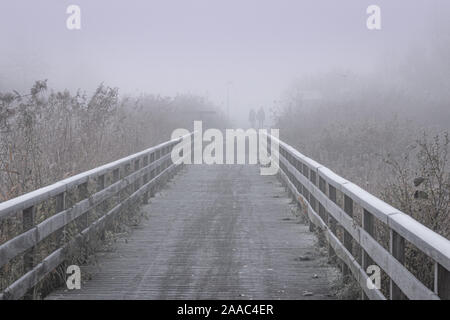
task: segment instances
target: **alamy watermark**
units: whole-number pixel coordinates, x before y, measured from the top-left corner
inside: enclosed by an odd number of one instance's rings
[[[72,30],[80,30],[81,28],[81,8],[77,5],[69,5],[66,10],[66,13],[69,14],[69,15],[66,21],[66,25],[67,29]]]
[[[66,26],[68,30],[81,30],[81,10],[80,6],[75,4],[70,4],[66,9],[66,14],[70,15],[66,18]],[[377,5],[369,5],[366,10],[366,14],[368,15],[366,22],[366,27],[370,30],[381,30],[381,8]]]
[[[369,276],[366,281],[367,288],[371,290],[376,289],[380,290],[381,288],[381,270],[379,266],[377,265],[371,265],[369,266],[368,266],[366,271]]]
[[[369,15],[366,22],[366,25],[369,30],[381,30],[381,8],[377,5],[371,5],[367,7],[366,13]]]
[[[66,285],[69,290],[80,289],[81,289],[81,271],[79,266],[75,265],[69,265],[66,270],[66,274],[68,274],[68,276],[66,280]]]
[[[172,150],[171,156],[174,163],[192,164],[192,150],[193,152],[193,164],[245,164],[248,157],[248,164],[260,164],[260,175],[274,175],[278,172],[279,164],[279,146],[278,141],[279,133],[279,129],[270,129],[270,135],[276,139],[270,139],[270,154],[268,151],[268,137],[269,133],[267,129],[259,129],[258,131],[254,129],[225,129],[225,139],[222,130],[209,128],[203,134],[203,126],[201,121],[194,121],[194,132],[192,136],[188,129],[177,129],[173,131],[171,139],[175,139],[183,137],[179,143]],[[246,147],[248,140],[248,151]],[[207,143],[205,146],[203,142]]]

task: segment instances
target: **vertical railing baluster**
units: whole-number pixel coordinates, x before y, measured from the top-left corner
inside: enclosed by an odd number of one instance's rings
[[[114,207],[120,204],[120,185],[115,191],[113,198],[111,199],[112,207]],[[111,184],[113,184],[117,183],[120,179],[120,167],[118,168],[113,169],[112,174],[111,180]],[[107,220],[107,227],[108,229],[112,229],[114,227],[113,222],[112,224],[113,219],[109,218]],[[116,215],[116,216],[120,216],[120,212],[119,211]]]
[[[320,201],[319,202],[319,215],[326,224],[327,222],[325,209],[321,202]],[[323,178],[319,176],[319,190],[325,195],[326,195],[325,182]]]
[[[31,207],[24,209],[22,215],[23,215],[22,220],[22,224],[23,232],[27,231],[34,227],[35,223],[35,206],[31,206]],[[23,257],[23,261],[24,271],[27,272],[33,268],[34,258],[34,247],[26,251]]]
[[[35,223],[35,215],[36,211],[35,206],[30,206],[32,207],[27,208],[22,211],[22,224],[23,232],[27,231],[34,227]],[[31,270],[34,266],[35,250],[35,246],[25,252],[23,256],[23,272],[24,274]],[[28,300],[34,298],[34,289],[30,288],[25,295],[24,298]]]
[[[316,200],[312,193],[309,193],[309,202],[314,212],[318,212],[316,205]],[[316,179],[316,175],[314,171],[315,170],[310,169],[309,172],[309,178],[311,182],[315,185],[317,184]],[[309,229],[312,233],[315,229],[315,225],[310,219],[309,222]]]
[[[111,184],[113,184],[119,181],[120,179],[120,168],[117,168],[113,170],[112,175],[112,179]],[[118,205],[120,202],[120,188],[118,187],[117,191],[115,194],[115,205]]]
[[[155,184],[153,180],[150,190],[150,197],[154,197],[155,193],[154,194]],[[150,174],[150,179],[154,179],[156,175],[156,169],[153,165],[153,167]],[[156,161],[156,151],[155,151],[151,154],[150,158],[150,162],[152,163]]]
[[[66,192],[63,192],[55,196],[56,203],[55,211],[55,215],[56,214],[66,209]],[[63,227],[55,233],[55,240],[58,247],[63,243],[65,243],[66,239],[65,237],[66,235],[66,227]]]
[[[159,175],[160,171],[160,163],[158,163],[155,168],[155,177],[157,177]],[[157,162],[160,158],[160,150],[157,150],[155,153],[155,162]],[[158,184],[157,181],[155,181],[153,190],[153,194],[156,194],[158,188]]]
[[[405,242],[404,238],[399,235],[398,233],[391,229],[390,230],[390,251],[393,256],[402,264],[404,264],[405,256]],[[402,300],[406,298],[400,289],[394,282],[391,278],[390,281],[390,300]]]
[[[362,222],[362,226],[365,231],[371,236],[373,237],[374,233],[374,226],[373,215],[365,209],[363,211]],[[361,249],[362,263],[362,267],[365,272],[367,272],[367,268],[371,265],[373,264],[373,262],[368,253],[362,248]],[[362,299],[366,299],[367,298],[365,294],[364,290],[362,290]]]
[[[323,193],[326,195],[326,188],[325,184],[326,184],[324,179],[320,176],[319,177],[319,188],[322,192]]]
[[[143,195],[143,202],[144,204],[148,204],[148,200],[149,196],[148,189],[146,189]],[[149,157],[147,154],[143,159],[143,166],[145,169],[148,165]],[[148,183],[148,173],[147,170],[143,177],[143,183],[144,185]]]
[[[325,224],[328,225],[328,214],[325,209],[324,205],[319,201],[319,215]],[[325,181],[319,174],[318,178],[319,182],[319,189],[326,197],[326,188]],[[322,242],[321,245],[324,246],[327,244]]]
[[[98,192],[104,189],[105,187],[105,175],[101,175],[97,177],[97,186],[96,191]]]
[[[350,197],[345,194],[344,195],[344,212],[351,218],[353,218],[353,201]],[[352,251],[352,237],[350,233],[346,230],[344,228],[344,236],[343,243],[344,241],[344,246],[353,256]],[[344,278],[350,275],[350,271],[348,266],[344,263],[343,266],[343,272]]]
[[[78,201],[80,201],[86,199],[88,196],[88,182],[85,182],[77,186],[78,190]],[[80,232],[84,230],[89,224],[89,211],[88,211],[82,215],[79,227],[82,228],[78,231]]]
[[[172,165],[172,161],[171,161],[172,159],[170,155],[172,147],[170,144],[168,147],[167,155],[168,155],[167,161],[168,165],[167,164],[168,168]],[[170,172],[168,172],[168,180],[172,178],[173,174],[173,170],[170,170]]]
[[[306,164],[303,164],[303,174],[308,180],[309,178],[309,172],[308,168]],[[311,201],[310,200],[309,195],[309,191],[307,187],[305,185],[305,189],[304,192],[305,190],[304,196],[307,202]]]
[[[439,263],[435,262],[434,267],[435,272],[434,281],[434,292],[443,300],[450,300],[450,271],[445,268],[441,265]]]
[[[134,192],[135,192],[139,189],[140,185],[140,183],[141,177],[137,177],[135,182],[134,185]],[[134,170],[135,172],[139,170],[140,168],[140,159],[136,159],[138,160],[135,160],[134,165]]]
[[[131,170],[131,166],[130,163],[126,163],[123,168],[122,175],[122,179],[125,180],[126,184],[126,187],[124,188],[124,192],[122,193],[121,202],[128,198],[129,197],[132,186],[128,183],[129,179],[127,178],[129,175]]]
[[[113,170],[112,177],[112,182],[114,183],[118,181],[120,177],[120,170],[121,169],[117,168]]]
[[[328,186],[329,196],[330,200],[336,204],[337,200],[336,195],[336,188],[330,184],[328,184]],[[337,228],[337,224],[335,219],[330,215],[329,216],[329,227],[331,232],[335,235],[336,235]],[[331,263],[332,262],[336,262],[336,254],[331,244],[329,244],[328,249],[329,254]]]
[[[158,149],[156,152],[156,160],[159,160],[161,157],[161,149]],[[156,169],[156,175],[158,175],[161,171],[160,172],[161,167],[161,163],[159,163]]]
[[[124,216],[127,216],[130,211],[129,209],[130,207],[130,203],[128,200],[132,192],[133,185],[129,183],[128,175],[129,177],[131,170],[131,163],[126,163],[123,168],[122,174],[122,178],[126,183],[126,188],[125,186],[123,193],[122,191],[121,203],[124,203],[122,212],[120,213]]]
[[[107,202],[106,200],[104,201],[98,205],[96,211],[97,219],[105,214],[107,209]],[[105,188],[105,175],[103,174],[97,177],[97,183],[96,192],[99,192]],[[102,240],[104,240],[104,230],[103,230],[96,236],[98,237]],[[106,228],[106,223],[105,226]]]
[[[89,226],[89,216],[90,210],[89,210],[83,214],[79,219],[77,226],[79,230],[77,231],[80,233],[84,230]],[[78,192],[78,201],[82,201],[88,197],[88,182],[85,182],[77,186]],[[80,250],[80,256],[84,258],[85,259],[87,259],[88,253],[88,249],[86,241],[82,244],[84,245],[79,248]]]
[[[105,175],[103,174],[97,177],[97,183],[96,192],[99,192],[105,188]],[[98,205],[97,210],[97,215],[98,217],[102,216],[105,212],[104,212],[106,209],[106,203],[104,200],[102,203]]]

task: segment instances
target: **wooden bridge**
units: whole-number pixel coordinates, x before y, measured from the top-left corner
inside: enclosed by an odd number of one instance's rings
[[[450,242],[403,213],[334,173],[273,136],[268,136],[266,147],[269,153],[273,144],[279,144],[279,152],[270,156],[279,163],[279,176],[260,176],[257,165],[186,165],[171,162],[171,150],[181,139],[173,140],[0,204],[0,219],[4,241],[0,242],[1,299],[33,298],[33,288],[58,276],[62,266],[89,254],[89,250],[102,241],[105,233],[122,215],[130,215],[138,207],[148,216],[126,238],[120,239],[114,250],[98,256],[98,263],[82,266],[82,272],[91,274],[79,290],[58,289],[49,294],[48,299],[333,299],[332,286],[339,272],[335,266],[339,266],[344,276],[352,277],[360,286],[362,299],[450,299]],[[405,262],[405,252],[410,245],[430,260],[433,285],[426,284],[410,270]],[[382,288],[368,286],[368,268],[371,264],[381,269]],[[297,205],[306,216],[309,226],[299,223],[300,218],[293,214]],[[377,237],[375,230],[382,230],[390,236],[387,244]],[[320,245],[326,248],[327,256],[322,255]]]

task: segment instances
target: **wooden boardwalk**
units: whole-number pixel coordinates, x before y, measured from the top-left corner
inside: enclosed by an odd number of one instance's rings
[[[276,176],[260,176],[258,167],[246,165],[193,165],[185,167],[144,209],[149,217],[135,228],[127,239],[121,239],[114,251],[99,255],[97,265],[82,267],[82,271],[92,273],[91,280],[83,282],[80,290],[59,289],[46,299],[331,299],[331,284],[337,273],[335,269],[326,263],[326,258],[317,253],[315,236],[293,215],[291,202]]]

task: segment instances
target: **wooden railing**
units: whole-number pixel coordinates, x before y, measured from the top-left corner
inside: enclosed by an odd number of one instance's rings
[[[273,136],[269,136],[267,148],[270,154],[270,144],[279,143],[279,154],[271,157],[278,157],[281,177],[297,201],[306,209],[311,225],[322,230],[328,244],[330,257],[336,256],[344,263],[343,275],[353,275],[360,285],[365,297],[371,299],[403,299],[450,299],[450,242],[410,217],[324,167]],[[17,299],[23,297],[32,288],[65,261],[74,248],[83,248],[87,240],[103,231],[111,219],[128,210],[131,204],[146,203],[152,194],[181,163],[171,163],[171,150],[182,138],[168,142],[64,180],[0,204],[0,222],[13,218],[21,223],[20,231],[5,242],[0,244],[0,268],[7,266],[13,259],[20,260],[21,271],[19,276],[0,293],[0,299]],[[420,281],[405,265],[405,254],[406,242],[411,243],[434,262],[434,286],[430,288]],[[387,296],[382,290],[367,287],[368,275],[366,271],[369,265],[376,265],[382,269],[389,279],[389,288]],[[80,230],[47,255],[38,254],[37,248],[40,243],[50,239],[56,244],[58,239],[67,237],[64,229],[75,222]],[[41,221],[36,221],[36,210],[43,202],[54,200],[54,214]],[[380,223],[389,232],[389,247],[385,247],[376,237],[375,228]],[[356,220],[356,206],[362,208],[361,221]],[[76,200],[69,203],[67,195],[75,190]]]
[[[269,134],[266,145],[269,155],[271,143],[279,143],[279,174],[294,197],[307,212],[312,228],[317,227],[323,232],[328,244],[328,250],[331,257],[337,256],[343,263],[343,275],[353,275],[362,288],[363,298],[376,299],[450,299],[450,241],[434,232],[409,216],[384,202],[351,182],[344,179],[325,167],[300,153],[292,147]],[[405,253],[406,241],[430,258],[434,266],[434,281],[433,288],[429,288],[405,267]],[[371,289],[367,284],[368,275],[366,272],[369,265],[376,265],[387,275],[389,283],[388,290]],[[383,245],[374,232],[377,224],[386,229],[389,235],[389,246]],[[358,221],[354,215],[354,210],[358,205],[361,220]],[[275,160],[277,156],[275,153],[270,156]]]
[[[5,202],[0,203],[0,222],[13,218],[22,225],[18,234],[0,245],[0,268],[4,267],[14,259],[20,260],[14,268],[21,268],[20,276],[0,293],[0,299],[17,299],[23,297],[40,281],[64,262],[70,252],[75,248],[82,248],[87,240],[99,234],[112,219],[120,213],[126,211],[132,205],[148,202],[149,197],[153,195],[154,190],[164,183],[181,163],[172,163],[171,154],[172,148],[183,138],[179,138],[164,143],[127,157],[80,174]],[[59,243],[62,237],[67,237],[64,229],[71,223],[77,223],[78,230],[75,235],[71,237],[44,258],[40,258],[36,248],[42,241],[50,239],[55,243]],[[53,215],[40,222],[36,221],[36,209],[43,203],[54,199]],[[66,197],[70,190],[74,190],[76,200],[69,204]]]

